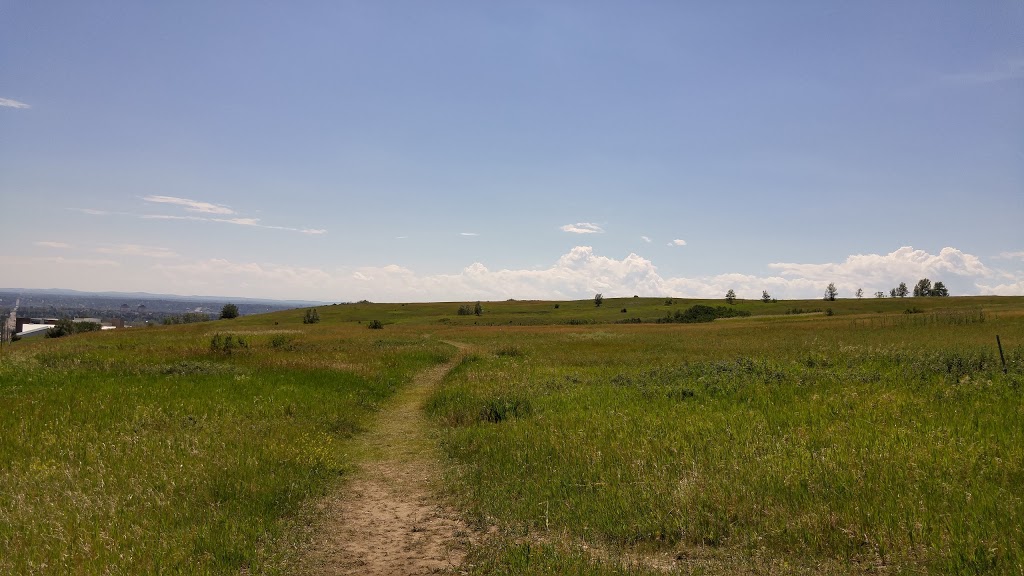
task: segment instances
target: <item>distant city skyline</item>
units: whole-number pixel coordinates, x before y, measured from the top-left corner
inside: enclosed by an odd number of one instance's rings
[[[1024,293],[1024,4],[1007,0],[983,3],[908,2],[731,4],[526,2],[513,4],[312,2],[303,4],[67,2],[11,4],[0,18],[0,204],[5,238],[0,260],[0,286],[329,301],[434,301],[653,296],[720,298],[731,288],[742,298],[820,298],[831,281],[845,298],[863,288],[866,297],[924,277],[944,282],[953,295]]]

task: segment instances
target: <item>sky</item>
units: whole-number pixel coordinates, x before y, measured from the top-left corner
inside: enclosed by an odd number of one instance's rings
[[[339,1],[27,2],[0,0],[0,219],[5,233],[0,258],[0,288],[58,288],[333,301],[445,301],[643,296],[722,297],[731,288],[742,298],[819,298],[832,281],[843,298],[927,279],[944,282],[952,294],[1024,294],[1024,8],[1020,1],[563,2]]]

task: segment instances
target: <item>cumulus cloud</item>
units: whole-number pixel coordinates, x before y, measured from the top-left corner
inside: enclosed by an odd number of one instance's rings
[[[768,267],[778,270],[782,277],[810,279],[819,282],[855,283],[885,286],[900,278],[911,279],[949,275],[968,277],[990,277],[994,273],[981,262],[979,258],[950,247],[943,248],[937,255],[907,247],[903,247],[886,255],[873,254],[849,256],[846,260],[840,263],[812,264],[784,263],[771,263]]]
[[[679,239],[675,239],[668,243],[669,246],[684,246],[687,244],[685,240]]]
[[[184,207],[186,211],[213,214],[220,214],[229,215],[236,212],[227,206],[189,199],[170,196],[156,195],[150,195],[143,198],[144,201],[155,203],[161,203],[175,205]]]
[[[601,233],[605,232],[602,228],[595,224],[591,223],[582,222],[580,223],[563,225],[561,228],[562,231],[579,234]]]
[[[537,299],[585,299],[602,292],[606,297],[635,295],[722,298],[730,288],[741,298],[758,299],[764,289],[776,298],[820,298],[827,284],[834,281],[847,298],[859,286],[869,293],[926,277],[951,284],[950,279],[984,294],[1024,294],[1024,272],[1007,273],[990,270],[974,256],[949,247],[935,254],[907,247],[885,254],[853,255],[838,263],[809,264],[795,263],[772,263],[773,275],[735,273],[692,277],[663,275],[650,259],[633,253],[621,258],[600,255],[590,246],[577,246],[547,265],[529,269],[493,269],[478,261],[454,272],[426,274],[398,265],[347,267],[305,267],[263,262],[236,262],[223,259],[161,261],[146,267],[125,267],[124,276],[137,272],[137,278],[111,277],[110,286],[92,288],[141,290],[159,292],[220,294],[261,297],[340,301],[353,301],[365,298],[376,301],[409,301]],[[67,277],[65,270],[87,270],[71,264],[55,267],[48,263],[39,268],[40,281]],[[89,281],[101,281],[101,276],[87,274]],[[956,294],[970,293],[967,288]]]
[[[32,107],[30,105],[16,100],[4,98],[0,98],[0,107],[7,107],[17,109],[28,109]]]

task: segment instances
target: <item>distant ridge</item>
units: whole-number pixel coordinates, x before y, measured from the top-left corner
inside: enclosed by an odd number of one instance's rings
[[[87,296],[116,299],[164,300],[177,301],[223,301],[270,304],[304,306],[313,305],[327,305],[331,302],[299,300],[288,300],[240,297],[158,294],[143,292],[122,292],[110,291],[96,292],[54,288],[45,289],[29,288],[0,288],[0,292],[32,294],[41,294],[71,296]]]

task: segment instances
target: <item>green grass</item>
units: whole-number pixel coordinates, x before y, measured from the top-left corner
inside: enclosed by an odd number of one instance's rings
[[[758,557],[773,565],[797,559],[809,567],[833,565],[836,574],[882,567],[904,573],[1018,574],[1024,562],[1024,502],[1018,488],[1024,484],[1024,331],[1017,313],[988,314],[984,322],[896,321],[871,325],[835,317],[796,321],[787,318],[717,321],[711,325],[663,327],[609,326],[557,330],[511,329],[478,340],[487,349],[460,367],[430,402],[429,411],[444,428],[442,443],[452,460],[451,480],[456,501],[483,525],[496,524],[512,539],[525,535],[596,543],[608,548],[660,552],[713,548],[726,552],[726,560],[701,566],[712,573],[735,573],[737,558]],[[1010,374],[1002,375],[994,336],[1016,343],[1006,350]],[[499,542],[482,554],[503,557],[516,546]],[[512,356],[501,352],[512,345],[519,351]],[[491,418],[498,406],[506,417]]]
[[[418,339],[379,339],[365,331],[289,333],[251,327],[260,321],[251,319],[244,337],[251,346],[228,355],[209,352],[210,333],[226,324],[85,335],[18,346],[0,367],[0,431],[0,573],[192,573],[196,574],[281,573],[289,568],[303,505],[338,481],[352,463],[346,452],[346,440],[362,430],[375,409],[416,371],[448,358],[447,346]]]
[[[564,302],[483,302],[483,316],[457,316],[458,303],[320,306],[320,324],[302,324],[305,309],[207,323],[84,334],[53,340],[25,340],[3,348],[0,372],[0,573],[113,573],[288,574],[315,498],[340,485],[359,457],[349,440],[366,428],[382,404],[418,371],[452,357],[446,338],[476,347],[429,400],[427,408],[446,456],[448,493],[465,516],[497,532],[472,549],[466,569],[479,574],[646,574],[656,572],[644,558],[659,557],[682,573],[963,573],[1017,574],[1024,564],[1024,402],[1024,299],[1020,298],[976,297],[777,302],[739,301],[735,306],[754,315],[693,325],[653,324],[658,318],[696,304],[723,305],[723,301],[646,298]],[[212,351],[210,342],[217,333],[247,345]],[[1003,375],[994,335],[1001,335],[1009,371]],[[830,307],[835,315],[786,313]],[[367,330],[371,320],[382,320],[384,330]],[[634,316],[646,324],[616,324]]]

